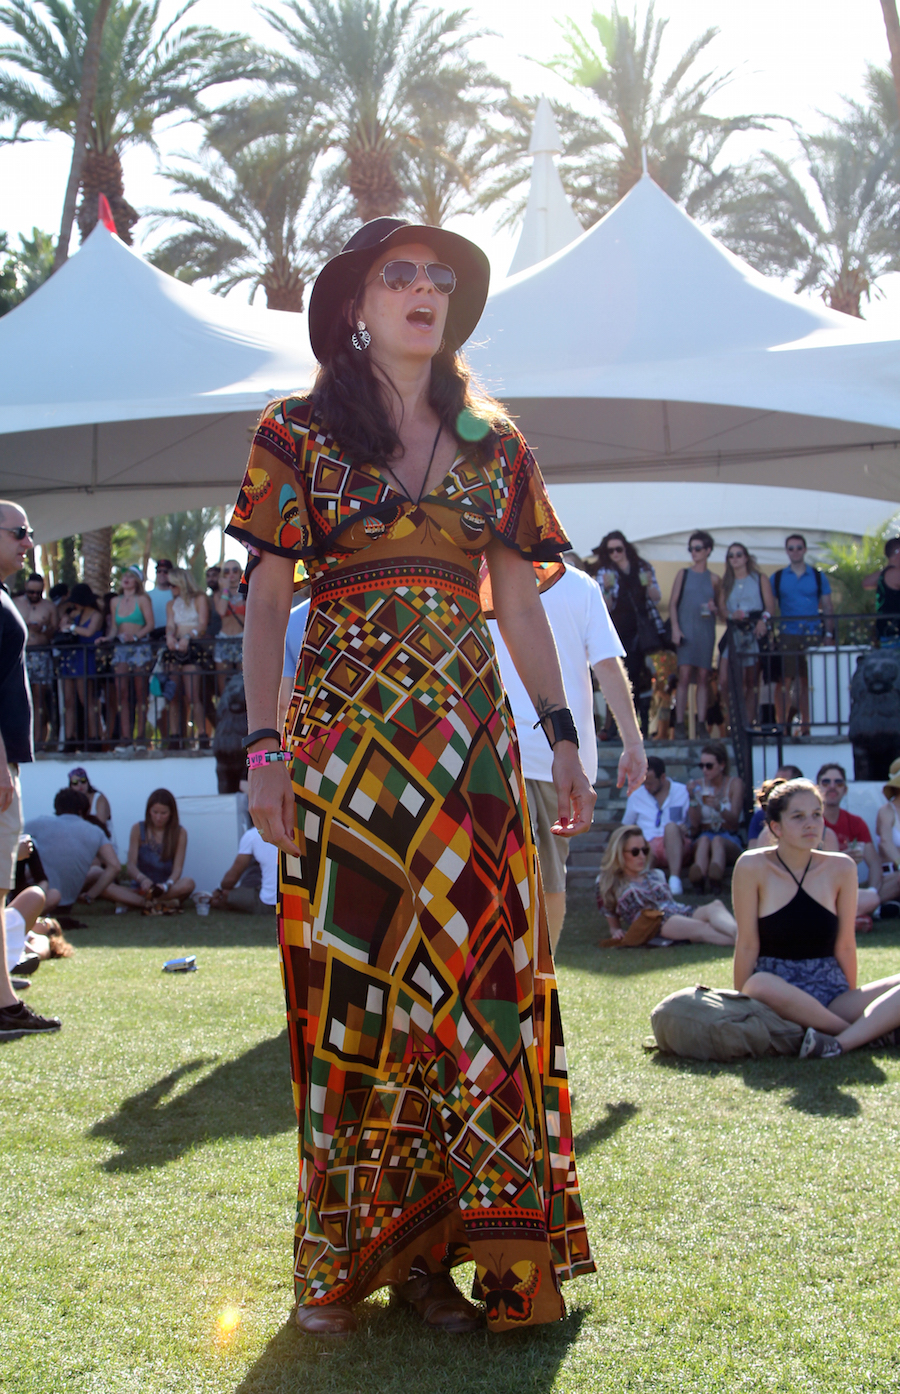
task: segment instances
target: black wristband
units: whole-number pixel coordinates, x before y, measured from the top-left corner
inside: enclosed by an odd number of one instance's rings
[[[269,738],[273,739],[280,744],[281,740],[281,733],[273,728],[259,728],[243,738],[241,743],[242,749],[246,750],[252,745],[258,741],[265,738]]]
[[[541,726],[551,748],[555,748],[555,744],[563,740],[573,742],[577,748],[579,744],[577,731],[571,711],[567,708],[561,708],[553,711],[540,718],[534,725],[534,730]],[[545,721],[552,727],[553,739],[547,732],[544,726]]]

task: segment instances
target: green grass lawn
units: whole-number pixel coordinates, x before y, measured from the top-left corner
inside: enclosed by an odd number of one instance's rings
[[[674,1393],[896,1394],[900,1386],[900,1167],[900,1053],[860,1054],[833,1062],[765,1061],[725,1066],[677,1062],[643,1050],[652,1006],[684,984],[730,985],[729,955],[714,949],[599,951],[597,914],[586,896],[573,901],[559,957],[582,1188],[599,1273],[565,1286],[569,1317],[558,1326],[506,1337],[434,1337],[406,1312],[379,1298],[365,1305],[360,1333],[344,1346],[327,1350],[297,1333],[291,1323],[290,1254],[296,1166],[286,1044],[273,931],[264,921],[236,916],[151,920],[87,910],[73,960],[43,965],[28,996],[33,1006],[65,1020],[58,1037],[10,1042],[0,1049],[0,1390],[8,1394],[465,1394],[669,1391]],[[862,979],[900,970],[900,932],[884,929],[862,941]],[[183,977],[161,974],[164,958],[195,952],[200,971]],[[218,1326],[224,1309],[236,1308],[241,1321],[229,1335]]]

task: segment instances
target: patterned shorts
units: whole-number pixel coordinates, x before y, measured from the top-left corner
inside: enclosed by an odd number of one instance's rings
[[[54,679],[54,669],[52,649],[49,645],[26,648],[27,673],[31,683],[52,683]]]
[[[236,668],[241,668],[242,656],[243,633],[237,635],[217,637],[214,648],[214,662],[228,664]]]
[[[762,956],[757,960],[755,971],[773,973],[786,982],[799,988],[813,997],[822,1005],[827,1007],[838,995],[849,990],[849,984],[843,971],[834,956],[799,960],[786,960],[773,957]]]
[[[112,660],[114,666],[126,666],[130,669],[139,669],[147,667],[152,662],[153,656],[152,646],[145,642],[132,642],[116,641]]]

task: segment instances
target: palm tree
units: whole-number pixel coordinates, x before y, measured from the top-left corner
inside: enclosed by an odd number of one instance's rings
[[[461,32],[469,11],[424,11],[418,0],[308,0],[286,0],[283,13],[268,8],[263,11],[290,51],[271,75],[280,82],[316,96],[317,113],[329,128],[329,145],[342,155],[343,174],[361,220],[398,213],[404,204],[402,158],[411,156],[418,134],[414,128],[425,90],[452,98],[465,86],[467,73],[474,84],[481,81],[482,69],[469,61],[465,46],[477,34]]]
[[[900,269],[900,244],[896,235],[900,210],[900,185],[889,175],[897,159],[895,134],[890,133],[876,146],[834,122],[831,130],[822,135],[799,138],[805,160],[803,178],[788,161],[766,151],[748,170],[718,208],[711,230],[729,247],[765,274],[794,278],[796,291],[817,290],[832,308],[860,318],[862,296],[869,297],[880,275]]]
[[[472,209],[474,193],[489,168],[488,156],[479,137],[486,112],[497,109],[505,89],[482,64],[468,63],[446,72],[434,83],[425,74],[411,100],[409,130],[398,157],[398,178],[405,195],[402,211],[427,225],[440,226],[452,215]]]
[[[155,148],[154,130],[161,119],[179,112],[200,114],[199,95],[214,85],[257,74],[262,66],[258,54],[242,36],[199,25],[182,26],[182,21],[198,0],[188,0],[169,23],[159,26],[160,0],[112,0],[103,33],[98,84],[81,178],[82,198],[77,217],[83,240],[97,222],[98,193],[104,193],[110,202],[119,236],[131,243],[131,228],[139,216],[125,199],[121,155],[128,146],[143,143]],[[8,0],[0,6],[0,21],[17,39],[0,44],[0,61],[8,69],[0,74],[0,110],[13,114],[13,140],[30,126],[74,136],[86,46],[99,0]]]
[[[282,128],[246,140],[247,129],[253,130],[252,118],[241,122],[235,110],[209,126],[203,151],[189,166],[163,171],[176,195],[197,198],[201,208],[155,209],[155,227],[174,219],[187,227],[169,236],[148,255],[153,264],[188,282],[210,278],[214,292],[224,294],[240,284],[249,284],[251,301],[259,288],[264,289],[268,308],[300,312],[303,308],[305,286],[327,257],[338,251],[350,232],[349,209],[328,177],[312,196],[313,168],[321,147],[321,133],[312,121],[297,122],[302,134],[292,134],[273,112],[272,122]]]
[[[7,258],[0,272],[0,316],[12,309],[42,284],[52,274],[54,263],[54,238],[34,227],[30,239],[23,234],[19,235],[20,250],[16,252],[9,249],[5,234],[0,233],[0,254],[7,252]]]
[[[635,11],[631,18],[621,13],[615,0],[609,15],[594,11],[590,20],[599,41],[595,45],[571,19],[561,22],[566,51],[545,65],[597,100],[601,114],[554,105],[564,147],[559,173],[577,214],[589,225],[621,199],[642,176],[644,151],[650,175],[677,202],[696,217],[732,178],[733,170],[718,165],[723,146],[733,132],[767,128],[768,118],[744,115],[722,118],[708,113],[709,102],[730,79],[731,73],[690,73],[719,30],[710,27],[688,46],[668,75],[657,77],[667,20],[656,20],[654,0],[649,1],[642,26]],[[512,193],[530,174],[527,153],[536,98],[523,102],[513,99],[505,107],[506,128],[489,132],[501,176],[479,196],[483,204]],[[505,220],[512,221],[519,215],[519,208]]]

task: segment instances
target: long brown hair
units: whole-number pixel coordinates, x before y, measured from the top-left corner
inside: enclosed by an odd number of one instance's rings
[[[160,788],[153,791],[148,798],[145,813],[145,830],[151,826],[150,812],[152,805],[159,804],[165,806],[170,810],[170,817],[163,831],[161,850],[162,859],[166,861],[173,861],[177,850],[180,827],[177,803],[171,792],[164,788]]]
[[[348,321],[338,313],[332,322],[311,395],[316,413],[347,456],[356,463],[370,463],[382,469],[403,450],[390,410],[390,388],[375,374],[370,353],[352,349]],[[463,447],[469,457],[481,463],[493,456],[499,432],[509,427],[508,419],[501,405],[480,388],[462,355],[442,347],[433,357],[428,400],[446,431]],[[365,281],[364,275],[352,307],[355,314]]]

